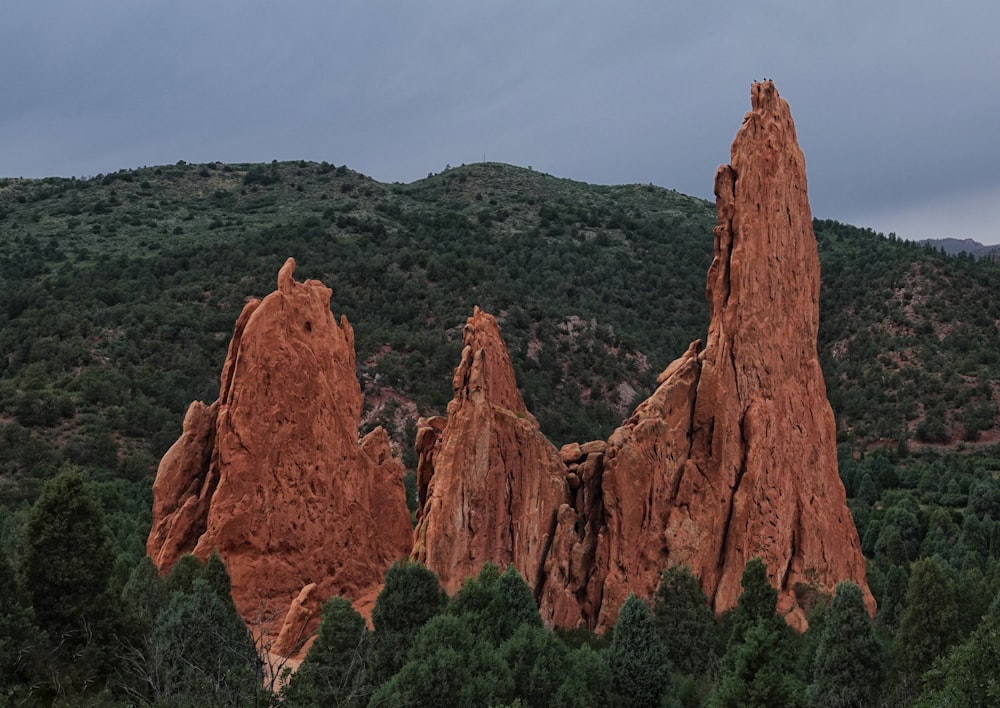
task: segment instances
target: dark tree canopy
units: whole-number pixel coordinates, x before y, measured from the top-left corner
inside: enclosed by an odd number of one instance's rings
[[[874,632],[871,620],[865,608],[860,588],[851,581],[839,583],[830,611],[826,618],[814,660],[812,683],[809,688],[809,696],[814,705],[837,707],[874,705],[884,679],[884,657],[882,648]]]
[[[53,636],[63,636],[72,643],[83,642],[85,633],[106,623],[111,610],[107,593],[113,558],[101,509],[87,489],[81,477],[76,472],[64,472],[46,483],[31,513],[26,529],[21,566],[24,584],[40,626]]]
[[[699,674],[707,672],[716,660],[713,647],[712,636],[714,625],[712,611],[697,579],[688,567],[671,566],[662,575],[653,606],[654,620],[666,645],[669,659],[674,670],[686,674]]]

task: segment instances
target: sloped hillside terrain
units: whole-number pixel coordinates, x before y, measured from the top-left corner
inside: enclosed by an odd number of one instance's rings
[[[0,495],[8,508],[33,499],[42,481],[67,464],[83,468],[130,497],[146,486],[156,461],[178,434],[185,406],[190,399],[213,400],[230,330],[247,296],[269,292],[275,269],[293,254],[303,277],[317,277],[333,289],[332,308],[354,322],[368,425],[386,424],[410,465],[415,416],[444,412],[461,343],[461,326],[475,305],[497,314],[527,404],[554,443],[606,437],[629,409],[652,390],[656,374],[708,326],[703,280],[711,257],[713,204],[651,185],[595,186],[493,162],[448,169],[411,184],[381,184],[344,167],[300,161],[259,165],[185,164],[127,170],[88,179],[0,180],[0,351]],[[841,441],[858,451],[874,446],[980,444],[997,440],[996,382],[1000,373],[1000,267],[968,256],[953,257],[829,220],[815,223],[822,264],[820,351]]]

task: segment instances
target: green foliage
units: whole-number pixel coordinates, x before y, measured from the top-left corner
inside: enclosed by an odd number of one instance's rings
[[[714,668],[717,658],[714,652],[712,637],[715,626],[711,609],[698,580],[687,566],[672,566],[663,572],[653,605],[654,621],[666,646],[670,663],[675,671],[685,674],[705,674]]]
[[[781,628],[786,626],[784,621],[777,617],[777,590],[772,586],[768,577],[766,566],[760,557],[754,557],[749,560],[741,576],[742,591],[736,606],[730,615],[731,629],[728,645],[730,647],[741,644],[750,628],[761,622]]]
[[[525,625],[542,627],[541,619],[530,589],[513,565],[509,565],[501,575],[494,564],[486,563],[475,578],[468,579],[449,604],[448,612],[467,617],[477,633],[496,645],[512,636],[518,627]]]
[[[407,661],[400,671],[375,693],[369,705],[376,706],[397,706],[414,705],[437,706],[479,706],[503,704],[513,699],[514,683],[510,671],[488,640],[474,632],[469,617],[444,614],[433,617],[417,634]]]
[[[826,618],[815,656],[812,673],[813,679],[809,689],[809,698],[813,705],[832,706],[866,706],[875,704],[884,678],[884,659],[881,645],[876,637],[859,588],[854,582],[846,581],[839,584],[829,613]]]
[[[805,687],[795,671],[794,653],[790,649],[788,638],[784,636],[779,626],[767,619],[760,619],[746,630],[742,642],[731,646],[723,662],[724,670],[719,688],[709,705],[730,708],[747,708],[752,707],[769,708],[773,706],[807,706]]]
[[[972,635],[963,643],[953,648],[948,654],[937,659],[932,667],[923,677],[924,688],[915,705],[924,708],[940,706],[986,707],[1000,705],[1000,675],[996,669],[1000,664],[1000,622],[994,615],[987,615]]]
[[[371,638],[364,620],[347,599],[335,595],[327,601],[322,610],[323,617],[315,640],[309,652],[283,692],[284,706],[345,706],[362,705],[373,688],[364,683]]]
[[[171,569],[166,579],[166,589],[169,594],[184,593],[192,593],[194,581],[205,576],[205,565],[198,557],[191,553],[185,553],[180,556]]]
[[[153,665],[157,667],[158,689],[156,700],[174,705],[236,705],[252,703],[261,690],[262,675],[253,640],[244,624],[234,617],[206,579],[198,578],[193,582],[191,591],[174,593],[167,608],[160,614],[152,635],[153,647]]]
[[[567,679],[567,670],[573,651],[567,646],[551,631],[533,623],[520,625],[498,648],[498,656],[508,667],[514,682],[513,692],[523,705],[542,708],[552,705]]]
[[[0,705],[13,704],[25,699],[32,678],[29,671],[31,657],[45,641],[36,626],[31,606],[21,591],[15,572],[4,551],[0,548],[0,593]]]
[[[144,633],[148,633],[154,625],[159,615],[166,607],[169,602],[169,592],[154,563],[148,556],[144,556],[140,562],[133,568],[122,592],[123,605],[132,621],[138,623]]]
[[[410,562],[397,562],[392,565],[385,575],[382,590],[377,598],[372,613],[372,621],[374,629],[370,666],[370,682],[377,687],[398,672],[406,662],[406,657],[414,638],[421,627],[444,609],[447,597],[440,587],[436,575],[424,566]]]
[[[608,661],[614,688],[625,706],[659,706],[671,686],[670,672],[671,668],[668,650],[655,625],[645,602],[631,593],[621,608],[614,630],[612,641],[607,650]]]
[[[948,568],[939,557],[920,559],[913,565],[907,595],[907,606],[895,638],[894,653],[897,665],[901,672],[915,682],[932,664],[936,657],[943,655],[959,638],[959,614],[956,600],[954,583]]]
[[[46,483],[38,500],[32,509],[26,528],[21,570],[25,587],[39,625],[54,638],[59,638],[71,646],[83,645],[93,633],[108,630],[113,610],[107,591],[113,562],[102,512],[78,473],[68,470]]]
[[[725,654],[721,660],[722,670],[720,686],[710,701],[712,706],[762,706],[777,705],[790,706],[805,705],[805,686],[797,672],[795,644],[797,639],[784,620],[777,615],[777,592],[769,582],[766,565],[758,556],[749,560],[741,577],[742,592],[734,609],[729,615],[732,628]]]

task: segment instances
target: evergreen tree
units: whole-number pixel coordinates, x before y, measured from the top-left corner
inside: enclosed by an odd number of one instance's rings
[[[160,612],[168,605],[169,597],[165,582],[160,576],[151,558],[144,556],[131,572],[122,592],[123,605],[131,620],[140,626],[142,635],[148,633],[155,624]]]
[[[615,696],[613,690],[613,678],[605,656],[605,652],[598,652],[586,645],[572,650],[565,668],[565,679],[551,702],[552,708],[588,708],[592,706],[615,706]]]
[[[877,626],[890,631],[894,631],[898,628],[906,606],[906,597],[909,580],[908,570],[903,566],[886,563],[880,565],[885,568],[883,579],[883,590],[878,600],[878,609],[876,619]]]
[[[884,677],[884,661],[881,646],[876,637],[864,603],[860,588],[852,582],[846,581],[839,584],[816,651],[813,670],[813,681],[809,688],[809,696],[814,705],[837,707],[874,705]]]
[[[688,567],[673,566],[663,572],[653,605],[654,620],[666,645],[669,659],[674,670],[686,674],[700,674],[708,672],[716,661],[716,656],[713,650],[712,633],[715,627],[711,609],[697,579]]]
[[[25,531],[25,540],[21,563],[21,574],[38,623],[56,643],[72,646],[85,644],[95,637],[106,642],[113,614],[107,591],[113,560],[102,512],[77,472],[64,472],[47,482],[32,510]]]
[[[204,578],[205,565],[201,560],[191,553],[185,553],[179,557],[171,569],[166,579],[166,590],[171,595],[178,593],[191,593],[193,589],[193,584],[196,579]]]
[[[984,615],[988,610],[991,602],[995,595],[991,590],[980,568],[975,566],[969,566],[962,572],[956,585],[956,600],[959,612],[959,636],[963,638],[968,637],[979,625]]]
[[[475,578],[468,579],[447,607],[450,614],[469,615],[476,632],[486,638],[491,644],[496,645],[512,636],[516,629],[523,624],[542,627],[541,619],[530,589],[513,565],[508,566],[502,575],[493,563],[486,563]]]
[[[894,654],[896,666],[901,671],[906,691],[914,690],[918,679],[932,664],[935,659],[941,656],[955,643],[959,636],[959,616],[954,585],[948,569],[942,560],[937,556],[916,561],[913,566],[907,594],[907,605],[894,641]]]
[[[608,664],[612,674],[613,687],[625,706],[659,706],[671,685],[668,649],[654,624],[646,603],[631,593],[621,608],[613,633],[612,641],[607,650]]]
[[[496,651],[485,638],[476,634],[470,624],[471,617],[442,614],[431,618],[418,632],[405,665],[376,691],[369,706],[484,706],[505,704],[513,699],[514,683],[509,670]]]
[[[31,656],[44,644],[44,638],[35,625],[33,613],[19,586],[14,570],[7,557],[4,549],[0,547],[0,610],[0,705],[15,704],[27,699],[27,693],[31,678],[28,671]]]
[[[720,687],[711,701],[713,706],[759,706],[772,705],[795,706],[804,704],[805,688],[797,670],[794,633],[777,613],[777,590],[770,584],[765,564],[758,556],[748,561],[741,578],[742,592],[735,608],[730,615],[732,628],[725,654],[722,659],[722,675]]]
[[[806,705],[805,688],[795,671],[795,660],[788,643],[779,626],[767,618],[759,620],[745,631],[743,641],[730,647],[723,662],[725,667],[720,686],[710,703],[713,707],[736,708],[771,708],[778,705],[787,708]]]
[[[158,668],[159,688],[157,699],[169,704],[190,705],[234,705],[253,704],[262,689],[262,674],[252,637],[242,621],[233,618],[226,604],[203,577],[193,581],[191,593],[179,592],[172,595],[168,606],[160,615],[153,633],[154,664]]]
[[[965,642],[957,646],[945,657],[939,658],[924,676],[924,689],[915,705],[921,708],[935,708],[939,706],[960,706],[964,708],[993,707],[1000,705],[1000,635],[1000,621],[996,616],[987,615],[979,626]]]
[[[523,624],[498,648],[498,655],[508,668],[514,682],[514,696],[525,706],[544,708],[552,705],[561,686],[565,683],[569,658],[572,650],[551,631],[535,624]]]
[[[333,596],[324,604],[322,611],[322,620],[315,640],[299,669],[292,677],[284,692],[285,706],[344,706],[363,705],[372,689],[363,684],[371,638],[364,620],[346,598]]]
[[[749,559],[741,577],[742,591],[736,606],[730,615],[731,633],[727,647],[740,644],[749,629],[762,621],[782,629],[786,627],[784,622],[777,614],[777,590],[772,586],[768,577],[766,565],[759,556]]]
[[[372,621],[374,629],[368,681],[377,687],[400,670],[406,661],[407,654],[420,628],[443,610],[448,598],[440,587],[436,575],[421,564],[409,562],[396,562],[386,573],[382,590],[377,598],[372,613]]]

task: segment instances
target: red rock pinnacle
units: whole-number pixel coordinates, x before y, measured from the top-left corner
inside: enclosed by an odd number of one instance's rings
[[[562,509],[549,564],[548,583],[542,592],[543,612],[558,624],[609,628],[630,591],[649,596],[655,589],[660,572],[669,565],[690,565],[718,613],[734,606],[741,591],[740,579],[747,560],[759,555],[767,565],[772,583],[779,591],[779,609],[793,626],[803,630],[806,620],[795,593],[808,585],[829,593],[841,580],[852,579],[861,586],[870,612],[875,605],[866,583],[864,558],[838,473],[834,422],[817,356],[819,261],[807,197],[805,167],[789,108],[770,81],[752,85],[752,106],[732,146],[732,164],[720,167],[715,178],[718,209],[714,259],[707,276],[711,318],[706,347],[700,354],[698,342],[661,374],[657,391],[612,436],[592,478],[584,511]],[[568,552],[594,561],[574,566],[563,558]],[[574,616],[573,598],[580,604]]]
[[[330,311],[331,291],[317,281],[294,281],[295,262],[290,257],[278,274],[278,290],[261,301],[249,301],[237,321],[222,374],[219,400],[209,406],[194,401],[185,417],[183,433],[161,461],[154,486],[153,524],[146,550],[163,573],[186,551],[204,558],[216,547],[230,570],[234,601],[246,621],[253,626],[264,617],[280,620],[305,587],[315,582],[316,590],[302,595],[311,602],[296,608],[296,618],[311,617],[307,630],[316,625],[318,605],[334,593],[356,599],[373,592],[390,563],[409,554],[411,533],[400,464],[391,456],[385,432],[378,429],[358,443],[362,397],[355,370],[354,334],[345,316],[337,324]],[[285,627],[284,635],[293,639],[299,630]]]
[[[448,418],[423,421],[418,431],[420,510],[412,557],[436,572],[446,592],[454,593],[466,578],[476,574],[484,563],[492,562],[502,566],[513,564],[532,584],[536,584],[554,526],[556,509],[566,498],[565,469],[554,446],[540,433],[537,422],[526,410],[515,381],[512,365],[495,319],[477,308],[465,327],[462,357],[453,379],[454,397],[448,407]]]

